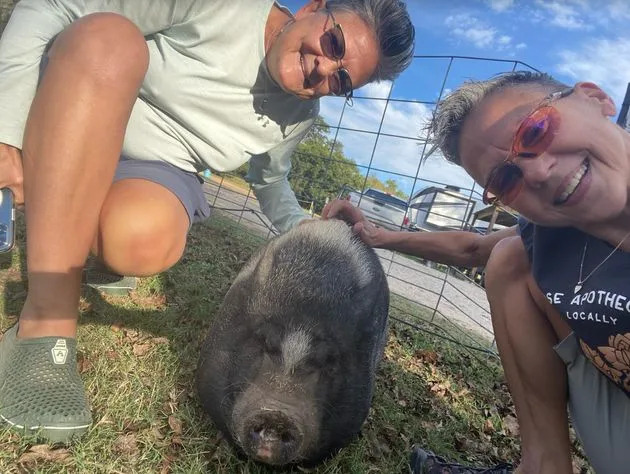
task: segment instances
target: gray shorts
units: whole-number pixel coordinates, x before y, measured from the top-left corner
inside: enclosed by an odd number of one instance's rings
[[[597,474],[620,474],[630,472],[630,398],[586,358],[579,346],[577,337],[572,333],[554,347],[555,351],[566,364],[569,394],[569,407],[571,419],[589,460]]]
[[[160,161],[134,160],[122,157],[117,166],[114,178],[114,182],[124,179],[144,179],[158,184],[168,189],[179,199],[188,214],[190,225],[204,220],[210,216],[211,210],[203,190],[203,179],[193,172],[188,172],[168,163]]]

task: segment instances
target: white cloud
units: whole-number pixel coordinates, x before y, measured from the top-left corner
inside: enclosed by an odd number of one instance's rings
[[[499,33],[497,29],[476,17],[465,14],[449,15],[445,20],[445,25],[450,29],[453,36],[470,42],[479,49],[495,49],[498,51],[503,51],[512,47],[512,37]]]
[[[487,0],[486,2],[490,7],[493,10],[498,12],[502,12],[507,10],[511,8],[514,4],[514,0]]]
[[[570,0],[560,1],[536,0],[536,4],[542,9],[537,15],[537,20],[565,29],[572,30],[588,30],[592,29],[592,25],[584,17],[578,10],[588,8],[587,2],[580,0]]]
[[[354,130],[365,130],[373,133],[363,133],[354,131],[340,130],[338,138],[344,148],[344,154],[360,165],[370,165],[372,169],[384,170],[393,174],[384,177],[395,179],[406,193],[410,193],[416,174],[420,180],[429,180],[441,183],[470,187],[473,183],[463,170],[448,163],[437,155],[433,156],[419,168],[425,135],[424,127],[432,115],[432,109],[424,104],[412,102],[400,102],[390,101],[385,111],[386,101],[357,99],[353,107],[345,109],[341,127]],[[321,113],[327,123],[337,125],[344,100],[326,97],[321,100]],[[387,97],[387,90],[374,83],[370,88],[362,90],[363,95]],[[381,125],[381,136],[377,139],[375,134],[378,130]],[[395,173],[408,176],[407,178],[395,175]]]
[[[518,50],[523,49],[527,47],[526,43],[521,42],[521,43],[516,44],[515,47]]]
[[[619,107],[623,98],[630,76],[630,38],[619,38],[615,40],[604,39],[590,40],[584,43],[579,50],[564,50],[559,53],[561,61],[557,67],[558,71],[578,81],[592,81],[604,88],[613,98]]]
[[[610,17],[622,21],[630,19],[630,3],[626,0],[618,0],[614,1],[610,1],[607,6]]]
[[[392,85],[391,81],[382,81],[380,82],[375,82],[369,83],[359,89],[355,90],[355,95],[361,95],[369,97],[380,98],[387,98],[391,89]]]

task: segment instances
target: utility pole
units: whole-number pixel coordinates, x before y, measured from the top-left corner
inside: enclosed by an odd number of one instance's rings
[[[628,113],[630,105],[630,83],[628,83],[627,89],[625,95],[621,108],[617,121],[618,125],[627,130],[628,122]]]

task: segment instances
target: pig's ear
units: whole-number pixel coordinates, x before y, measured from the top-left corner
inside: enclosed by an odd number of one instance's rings
[[[352,298],[355,303],[354,309],[357,315],[357,318],[362,319],[362,314],[372,314],[376,316],[380,314],[387,314],[389,303],[389,291],[383,274],[377,273],[366,286],[360,287]]]
[[[273,268],[275,250],[274,252],[274,248],[275,246],[272,240],[264,249],[261,253],[257,263],[255,271],[256,277],[256,281],[259,283],[263,283],[268,280]]]

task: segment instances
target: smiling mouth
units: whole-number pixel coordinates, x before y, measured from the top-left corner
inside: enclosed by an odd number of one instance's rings
[[[299,57],[300,65],[304,78],[303,86],[305,90],[311,87],[310,82],[306,73],[303,54],[300,53],[300,59]]]
[[[555,200],[554,204],[559,205],[563,204],[571,197],[582,181],[588,172],[590,168],[590,163],[587,157],[575,173],[566,187],[559,197],[559,198]]]

